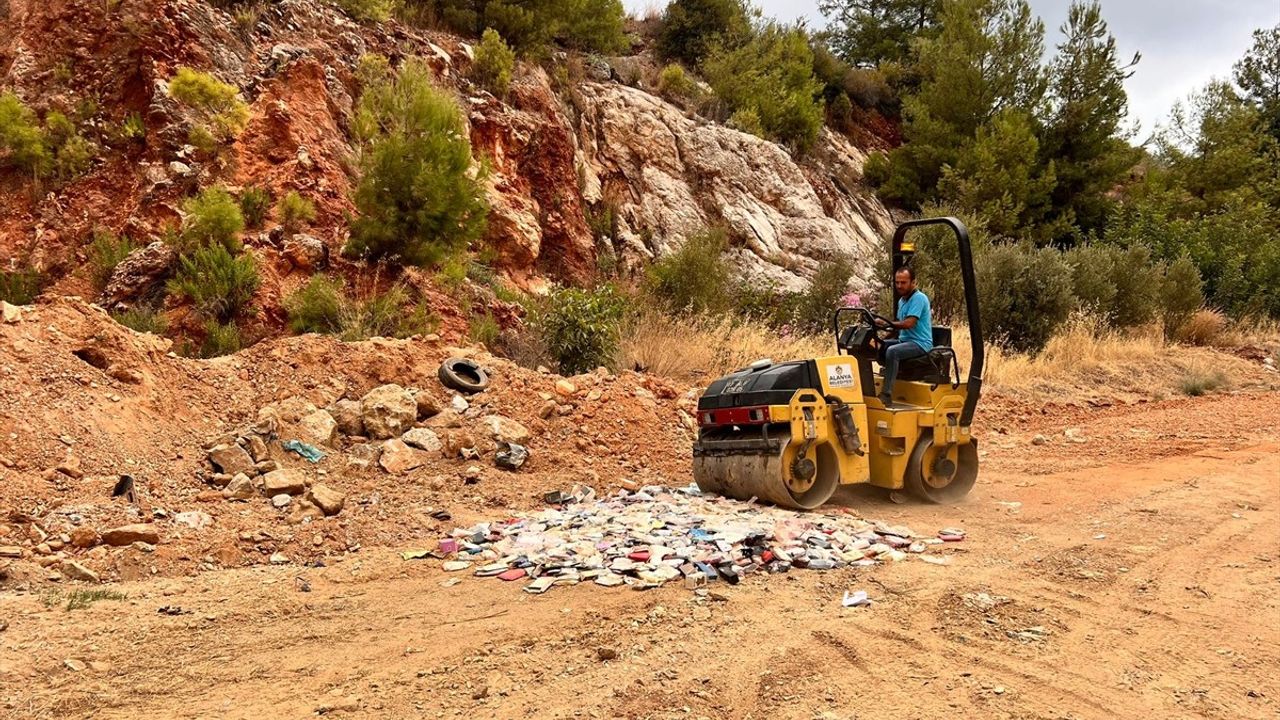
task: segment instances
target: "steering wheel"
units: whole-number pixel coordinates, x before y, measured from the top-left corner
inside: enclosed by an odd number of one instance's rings
[[[864,308],[855,308],[861,316],[863,323],[872,329],[877,339],[882,341],[890,338],[895,330],[892,326],[892,321],[885,317]]]

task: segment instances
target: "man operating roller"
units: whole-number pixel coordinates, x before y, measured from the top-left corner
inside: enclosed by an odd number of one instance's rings
[[[894,285],[897,298],[895,321],[877,321],[881,327],[891,327],[898,331],[898,338],[884,340],[882,352],[883,362],[883,383],[879,398],[886,407],[892,407],[892,390],[902,361],[927,354],[933,347],[931,313],[931,305],[928,297],[917,288],[914,270],[908,266],[897,270],[894,277]]]

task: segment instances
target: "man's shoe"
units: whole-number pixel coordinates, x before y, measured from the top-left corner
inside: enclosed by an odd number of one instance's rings
[[[893,409],[896,407],[891,396],[884,394],[880,394],[878,398],[886,409]]]

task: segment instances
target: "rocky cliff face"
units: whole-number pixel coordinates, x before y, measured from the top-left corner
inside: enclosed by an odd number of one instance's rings
[[[0,7],[0,86],[16,93],[39,112],[80,110],[100,149],[91,172],[66,185],[37,187],[11,170],[0,170],[0,265],[34,264],[57,279],[56,291],[94,295],[83,267],[90,235],[96,227],[128,234],[144,246],[181,217],[181,200],[201,187],[261,185],[279,195],[294,189],[316,202],[319,213],[306,248],[285,242],[270,226],[245,240],[267,269],[260,305],[269,319],[284,295],[341,249],[356,164],[347,133],[358,89],[354,71],[361,56],[376,51],[396,61],[411,54],[427,58],[443,84],[455,88],[471,126],[474,152],[489,164],[492,211],[488,241],[496,251],[498,269],[520,286],[536,290],[549,280],[584,281],[596,275],[603,254],[625,272],[637,272],[700,228],[721,222],[731,230],[734,260],[744,273],[794,290],[834,253],[849,253],[869,267],[891,218],[859,180],[865,154],[841,136],[825,132],[817,150],[800,163],[777,145],[695,117],[639,88],[601,79],[581,83],[570,102],[555,94],[543,70],[523,67],[505,102],[478,90],[465,79],[471,51],[466,41],[448,35],[419,32],[393,23],[377,26],[357,25],[332,6],[315,0],[286,0],[239,19],[196,0],[46,0],[10,0]],[[249,127],[220,159],[201,158],[185,143],[191,120],[168,96],[165,82],[183,64],[203,70],[237,86],[250,105]],[[616,232],[603,241],[595,236],[585,217],[606,207],[616,210]],[[119,140],[109,132],[133,112],[145,121],[145,140]]]

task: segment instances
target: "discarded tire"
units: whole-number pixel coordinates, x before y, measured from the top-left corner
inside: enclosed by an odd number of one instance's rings
[[[489,378],[486,372],[472,361],[464,358],[450,358],[441,365],[438,372],[438,376],[441,382],[445,387],[469,394],[484,391],[489,385]]]

